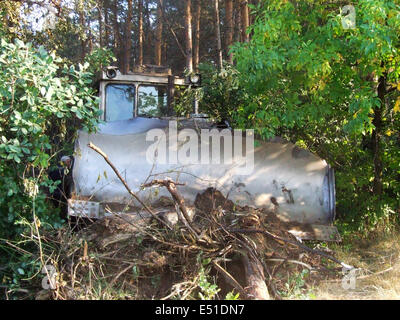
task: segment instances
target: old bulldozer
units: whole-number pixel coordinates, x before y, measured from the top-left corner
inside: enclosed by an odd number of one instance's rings
[[[268,209],[284,221],[295,222],[297,227],[291,231],[299,239],[340,240],[336,227],[332,225],[335,218],[335,190],[334,171],[326,162],[310,152],[279,138],[268,141],[259,141],[251,130],[242,132],[214,122],[205,115],[198,112],[196,103],[193,104],[193,114],[189,117],[177,117],[172,106],[177,89],[187,86],[200,86],[200,75],[183,78],[173,76],[168,68],[153,67],[122,75],[115,67],[103,71],[99,83],[100,107],[102,111],[101,122],[96,133],[79,132],[75,145],[74,162],[72,170],[73,186],[72,195],[68,202],[68,215],[96,219],[113,214],[139,214],[137,204],[122,182],[102,157],[87,145],[91,143],[103,151],[120,173],[123,179],[142,202],[154,206],[170,194],[165,188],[145,188],[145,183],[153,179],[170,179],[184,185],[179,190],[187,205],[193,205],[198,194],[209,188],[217,190],[236,205]]]

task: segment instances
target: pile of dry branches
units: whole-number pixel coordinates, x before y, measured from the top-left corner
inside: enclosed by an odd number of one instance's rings
[[[305,269],[309,271],[310,281],[335,275],[341,268],[334,268],[330,262],[341,263],[324,252],[311,249],[300,242],[287,230],[287,226],[272,213],[264,210],[236,206],[218,191],[210,188],[196,197],[195,208],[187,207],[172,180],[154,181],[150,185],[163,185],[170,189],[173,201],[164,201],[163,211],[153,218],[149,215],[114,215],[101,219],[78,233],[76,239],[66,250],[60,266],[63,280],[57,290],[58,297],[66,299],[87,298],[82,285],[104,280],[107,288],[116,286],[124,291],[135,292],[134,298],[196,298],[201,290],[198,281],[200,269],[206,267],[221,290],[215,298],[224,298],[227,293],[233,290],[240,295],[240,299],[280,299],[290,278]],[[173,225],[165,215],[177,211],[178,222]],[[151,208],[156,213],[158,208]]]

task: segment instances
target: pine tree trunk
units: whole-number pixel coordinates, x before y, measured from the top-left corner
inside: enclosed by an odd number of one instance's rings
[[[195,33],[193,59],[194,68],[197,70],[198,68],[200,58],[199,54],[200,50],[200,30],[201,10],[201,0],[197,0],[196,2],[195,13]]]
[[[225,0],[225,16],[226,34],[225,49],[227,57],[227,61],[232,64],[233,62],[233,58],[232,54],[229,53],[229,48],[232,44],[233,40],[233,1],[231,0]]]
[[[235,24],[235,28],[234,41],[237,42],[241,42],[241,12],[240,1],[242,0],[235,0],[234,14]]]
[[[246,0],[242,0],[241,5],[241,13],[242,21],[241,25],[242,29],[242,41],[245,42],[249,42],[249,37],[246,31],[249,25],[249,18],[248,5],[248,1]]]
[[[192,47],[192,30],[191,19],[192,21],[191,12],[191,0],[186,0],[185,3],[185,19],[186,39],[186,67],[188,71],[189,72],[193,72],[193,68]]]
[[[149,1],[144,1],[145,7],[145,23],[146,29],[143,34],[144,38],[143,39],[145,45],[143,55],[143,60],[144,64],[150,64],[152,60],[151,58],[153,55],[148,54],[153,51],[153,45],[154,47],[153,41],[151,27],[150,14]]]
[[[104,44],[106,48],[108,48],[109,42],[109,36],[110,38],[109,31],[109,22],[108,9],[106,5],[104,5],[104,14],[105,32],[105,40]]]
[[[222,49],[221,40],[220,27],[219,8],[219,0],[215,0],[214,3],[215,11],[216,31],[217,45],[217,49],[218,65],[219,69],[222,69],[223,58],[222,57]]]
[[[103,28],[102,11],[102,5],[100,1],[97,8],[98,12],[98,16],[99,32],[99,45],[100,49],[103,48]]]
[[[113,45],[114,49],[114,53],[116,57],[119,62],[119,67],[123,66],[123,61],[121,61],[120,52],[121,54],[121,41],[119,29],[118,17],[118,13],[117,0],[114,0],[112,4],[113,20],[113,38],[114,42]]]
[[[132,47],[132,27],[133,11],[133,7],[132,0],[128,0],[127,2],[128,6],[127,18],[125,28],[125,40],[124,61],[124,68],[123,73],[126,74],[129,72],[130,68],[131,49]]]
[[[162,35],[163,25],[162,16],[163,12],[162,8],[163,4],[163,0],[158,0],[157,9],[157,27],[156,31],[155,48],[155,64],[160,66],[162,63]]]
[[[93,50],[93,45],[92,32],[90,28],[89,29],[87,42],[88,46],[87,44],[88,48],[88,51],[86,52],[91,53]]]
[[[138,46],[139,53],[138,54],[138,64],[139,66],[143,65],[143,0],[138,0]]]
[[[81,41],[81,60],[82,62],[85,58],[86,54],[86,41],[85,37],[86,25],[84,9],[83,4],[83,0],[79,0],[78,5],[78,6],[79,21],[81,29],[80,35]]]
[[[249,13],[249,23],[250,25],[254,24],[256,16],[256,15]],[[259,0],[252,0],[250,1],[252,5],[257,6],[259,2]]]

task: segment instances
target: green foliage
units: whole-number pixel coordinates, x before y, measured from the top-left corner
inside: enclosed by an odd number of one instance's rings
[[[62,58],[69,63],[75,63],[82,62],[82,50],[80,38],[80,27],[74,20],[69,17],[56,20],[55,29],[45,28],[41,31],[29,32],[29,29],[25,30],[27,39],[32,42],[36,46],[43,46],[48,52],[54,51],[56,55]]]
[[[202,253],[200,253],[197,258],[197,264],[201,266],[198,272],[198,287],[200,288],[199,297],[200,299],[205,300],[213,300],[220,290],[216,284],[211,282],[210,281],[209,277],[210,267],[206,267],[210,264],[211,260],[210,258],[203,259],[202,257]]]
[[[199,295],[200,299],[205,300],[210,300],[214,299],[214,298],[220,290],[218,287],[215,283],[211,283],[208,277],[208,274],[209,270],[206,270],[202,265],[199,272],[199,276],[198,285],[200,289]]]
[[[223,68],[219,70],[210,64],[202,64],[199,68],[200,73],[202,74],[202,98],[199,104],[199,110],[208,114],[213,118],[219,120],[227,120],[232,121],[235,110],[245,101],[246,95],[240,85],[238,74],[237,70],[231,65],[224,63]]]
[[[253,39],[248,43],[234,44],[233,51],[240,77],[240,84],[247,94],[246,103],[241,103],[236,114],[236,124],[242,127],[252,127],[265,138],[280,134],[300,145],[305,146],[325,159],[336,169],[338,208],[338,213],[354,226],[366,225],[373,228],[394,221],[394,213],[399,207],[400,188],[398,183],[400,171],[399,119],[400,113],[399,91],[393,89],[399,84],[400,64],[400,41],[398,35],[400,31],[400,1],[362,0],[354,4],[356,12],[356,27],[352,29],[343,28],[339,5],[322,1],[300,1],[296,2],[274,0],[265,2],[250,30]],[[378,161],[383,163],[383,194],[372,193]],[[377,94],[378,84],[385,84],[383,97]],[[377,149],[373,146],[375,134],[380,138]]]
[[[240,294],[238,293],[235,294],[234,291],[229,292],[226,296],[225,299],[226,300],[239,300],[239,298]]]
[[[304,269],[299,273],[289,278],[288,282],[284,284],[286,289],[284,292],[280,292],[283,297],[291,299],[300,299],[304,300],[315,299],[315,295],[309,290],[305,287],[306,283],[306,279],[310,274],[308,269]]]
[[[52,54],[48,54],[41,46],[37,51],[29,45],[17,40],[13,43],[6,42],[3,38],[0,45],[0,136],[0,235],[9,237],[21,231],[23,227],[17,222],[24,218],[32,219],[33,211],[42,222],[57,222],[54,215],[50,217],[43,188],[54,189],[54,185],[47,179],[46,171],[57,158],[57,154],[70,139],[72,134],[80,125],[87,130],[93,130],[98,122],[99,110],[94,92],[90,87],[92,74],[87,72],[88,64],[81,65],[77,68],[60,65],[61,59]]]
[[[41,266],[40,261],[33,259],[31,255],[27,255],[23,255],[18,259],[9,261],[8,266],[9,270],[12,270],[9,275],[4,275],[1,280],[3,284],[7,284],[9,292],[10,292],[9,296],[16,299],[18,296],[18,290],[26,285],[26,280],[34,277],[41,272]],[[15,289],[15,295],[13,293]]]
[[[382,22],[382,14],[396,16],[399,10],[393,2],[373,1],[360,1],[357,7],[357,29],[343,29],[340,16],[337,8],[325,5],[323,1],[307,1],[293,5],[290,1],[269,1],[251,29],[254,34],[250,44],[236,44],[234,50],[238,68],[243,76],[242,82],[252,97],[251,102],[243,109],[239,110],[242,116],[258,128],[268,127],[271,133],[283,126],[289,128],[326,120],[333,116],[345,126],[348,132],[364,134],[371,133],[373,128],[371,115],[375,107],[380,104],[376,96],[375,89],[368,77],[373,74],[378,76],[389,70],[388,79],[392,82],[397,81],[400,70],[398,64],[393,62],[400,60],[397,54],[399,25],[394,19],[389,19],[387,25]],[[381,66],[383,60],[385,67]]]
[[[219,70],[212,64],[203,63],[199,65],[199,72],[202,77],[202,84],[200,88],[187,88],[180,98],[175,108],[179,114],[189,114],[193,112],[193,102],[196,97],[199,102],[199,112],[208,114],[212,118],[218,121],[223,120],[234,121],[236,109],[245,101],[246,95],[245,91],[243,91],[239,81],[238,71],[230,64],[224,63],[223,69]]]
[[[10,1],[0,1],[0,39],[4,39],[9,40],[17,36],[20,36],[23,32],[21,26],[21,20],[23,20],[20,13],[21,3]]]
[[[88,71],[94,74],[95,74],[101,71],[104,67],[108,66],[112,63],[110,62],[115,62],[116,60],[113,53],[110,49],[101,48],[97,48],[92,51],[92,52],[87,55],[86,54],[85,60],[88,64]]]

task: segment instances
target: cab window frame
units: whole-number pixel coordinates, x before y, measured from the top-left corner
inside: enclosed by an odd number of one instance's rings
[[[131,117],[128,119],[122,119],[124,120],[128,120],[133,119],[137,117],[137,113],[136,108],[137,110],[138,90],[138,86],[136,83],[128,82],[109,82],[111,83],[106,83],[104,87],[104,93],[105,97],[104,102],[104,112],[103,119],[105,122],[122,121],[120,120],[107,120],[108,102],[107,104],[108,97],[107,92],[107,88],[110,86],[117,86],[121,85],[133,87],[134,88],[133,103]]]
[[[168,102],[169,97],[168,96],[168,86],[164,84],[143,83],[138,83],[136,87],[136,94],[137,98],[136,109],[135,115],[136,113],[136,117],[151,117],[153,116],[140,114],[140,88],[143,87],[152,87],[156,89],[160,87],[164,88],[165,90],[163,97],[163,107],[167,110],[167,114],[163,115],[157,115],[153,117],[166,117],[170,116],[171,111]],[[159,110],[159,106],[157,104],[157,110]]]

